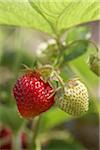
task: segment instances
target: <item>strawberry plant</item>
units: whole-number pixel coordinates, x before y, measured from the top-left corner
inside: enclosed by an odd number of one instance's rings
[[[0,32],[0,76],[0,123],[8,126],[4,128],[5,136],[8,134],[8,127],[11,128],[12,133],[9,134],[11,139],[8,145],[4,145],[6,138],[0,141],[0,144],[8,148],[8,150],[13,149],[45,150],[60,149],[58,150],[73,149],[84,149],[84,146],[74,141],[70,132],[53,129],[60,124],[74,119],[75,120],[83,118],[87,122],[86,118],[92,114],[98,115],[98,102],[95,100],[99,98],[95,93],[93,87],[98,84],[98,79],[100,75],[100,59],[99,54],[100,52],[99,47],[91,37],[91,29],[88,22],[96,21],[100,19],[100,4],[98,0],[76,1],[63,0],[58,2],[58,0],[53,1],[49,0],[48,1],[42,0],[23,0],[19,2],[18,0],[14,1],[9,0],[7,1],[0,1],[0,25],[1,23]],[[38,44],[35,43],[33,37],[36,31],[39,33],[38,39],[42,34],[42,41]],[[56,139],[54,145],[49,148],[49,144],[54,139]],[[64,143],[64,141],[68,141],[69,139],[72,143]],[[29,135],[23,133],[23,128]],[[58,144],[62,141],[62,147]],[[32,47],[36,44],[36,49]],[[5,137],[1,135],[0,138]]]

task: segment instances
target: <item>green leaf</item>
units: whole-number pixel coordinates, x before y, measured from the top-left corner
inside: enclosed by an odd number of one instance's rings
[[[66,113],[61,110],[56,108],[52,108],[50,111],[46,112],[45,113],[43,117],[43,118],[42,122],[43,120],[42,125],[43,123],[41,130],[43,131],[53,128],[62,123],[66,121],[68,121],[73,117],[70,116]]]
[[[21,118],[20,117],[18,114],[17,110],[14,108],[9,108],[4,106],[0,106],[0,123],[6,124],[10,126],[13,130],[15,132],[17,132],[19,129],[23,124],[25,120]]]
[[[67,31],[67,35],[65,39],[65,40],[67,44],[73,41],[78,40],[83,40],[81,39],[85,40],[83,39],[89,39],[91,36],[91,31],[89,27],[85,26],[78,26],[80,27],[75,27],[71,28]]]
[[[92,86],[94,90],[96,88],[96,84],[97,86],[99,81],[97,77],[98,76],[94,76],[96,75],[89,69],[87,62],[88,58],[87,52],[86,55],[84,55],[78,58],[79,59],[74,59],[74,60],[70,62],[70,66],[72,66],[72,68],[75,73],[75,75],[76,73],[78,77],[79,75],[81,79],[87,83],[85,84],[89,86],[87,87],[90,87],[90,90]],[[93,92],[91,93],[94,95],[97,93]]]
[[[53,3],[52,0],[44,1],[46,0],[21,0],[21,2],[18,0],[11,1],[13,0],[11,0],[3,1],[4,0],[0,1],[0,24],[5,25],[13,25],[32,28],[45,32],[46,32],[52,35],[53,34],[58,34],[63,30],[81,23],[88,22],[100,19],[100,4],[98,0],[90,0],[84,1],[86,0],[78,1],[74,2],[69,0],[62,0],[58,2],[58,0],[55,0]]]
[[[68,45],[64,51],[64,62],[70,61],[80,56],[86,52],[87,50],[88,45],[89,41],[85,40],[77,40],[79,41],[75,41]]]
[[[83,145],[82,145],[78,142],[75,140],[65,139],[67,140],[52,139],[54,140],[49,141],[47,145],[45,146],[44,146],[43,150],[74,150],[72,149],[77,150],[84,150],[85,149]]]

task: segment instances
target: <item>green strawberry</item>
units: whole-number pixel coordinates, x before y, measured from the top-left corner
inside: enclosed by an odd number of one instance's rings
[[[61,97],[56,99],[56,105],[61,109],[69,114],[74,116],[78,116],[84,113],[88,110],[89,101],[87,88],[86,87],[81,81],[76,78],[75,78],[71,80],[70,80],[67,85],[66,87],[65,85],[63,97],[61,95]],[[59,96],[59,93],[58,94]]]
[[[94,55],[91,55],[89,61],[89,65],[91,70],[98,76],[100,76],[100,54],[96,55],[98,54]]]

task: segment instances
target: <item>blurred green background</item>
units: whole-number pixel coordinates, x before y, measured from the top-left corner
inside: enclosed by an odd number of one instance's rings
[[[14,143],[13,150],[18,150],[25,149],[18,145],[18,143],[20,140],[20,134],[24,132],[27,136],[27,140],[25,141],[26,145],[26,149],[28,144],[31,139],[32,134],[31,129],[32,131],[32,121],[21,118],[17,112],[16,104],[14,99],[12,95],[12,87],[15,81],[23,69],[23,64],[24,64],[32,68],[34,66],[34,62],[38,61],[44,64],[49,63],[45,56],[42,53],[46,47],[47,49],[47,58],[52,56],[52,49],[48,49],[48,44],[52,44],[54,42],[52,38],[46,34],[41,33],[41,32],[29,29],[15,27],[9,26],[0,26],[0,125],[6,126],[6,127],[11,129],[13,133]],[[42,145],[42,150],[99,150],[99,103],[100,95],[99,91],[100,87],[98,77],[89,69],[88,62],[89,55],[96,52],[93,46],[89,46],[88,51],[81,56],[69,62],[70,70],[66,66],[66,62],[63,66],[61,71],[61,75],[65,81],[70,77],[73,73],[80,77],[86,84],[89,90],[90,99],[90,103],[89,110],[84,116],[78,118],[74,118],[70,116],[64,112],[55,107],[44,113],[43,114],[39,130],[39,140]],[[89,39],[92,37],[98,44],[98,40],[95,36],[96,32],[98,32],[98,22],[91,25],[90,24],[84,25],[77,27],[72,28],[63,35],[62,40],[65,39],[66,43],[70,43],[72,41],[82,39]],[[34,120],[33,128],[34,128],[37,117]],[[55,59],[56,55],[55,54],[53,59]],[[73,70],[73,72],[70,71]]]

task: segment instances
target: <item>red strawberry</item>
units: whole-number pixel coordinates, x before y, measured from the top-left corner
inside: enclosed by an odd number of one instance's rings
[[[47,111],[54,103],[54,96],[50,96],[54,91],[53,89],[48,82],[44,82],[44,81],[41,77],[40,73],[36,71],[27,71],[23,76],[19,78],[14,86],[13,91],[13,93],[15,97],[17,103],[18,109],[22,117],[23,116],[25,118],[31,118],[36,116],[43,112]]]
[[[26,133],[24,132],[22,132],[21,135],[21,148],[24,150],[28,148],[28,143],[29,145],[28,138],[28,137]]]
[[[11,150],[12,148],[12,133],[10,129],[8,128],[7,128],[0,126],[0,150]]]

